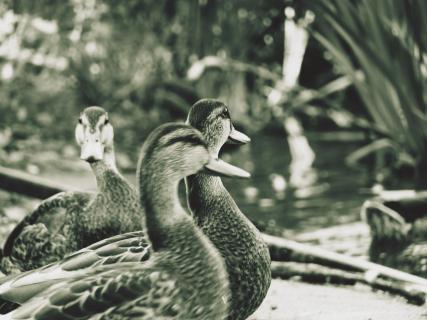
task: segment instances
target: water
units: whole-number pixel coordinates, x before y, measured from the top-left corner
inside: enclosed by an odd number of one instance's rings
[[[224,179],[224,183],[244,213],[252,219],[295,232],[306,231],[355,221],[359,220],[360,208],[364,200],[369,197],[369,176],[366,171],[348,167],[345,163],[345,157],[360,146],[360,142],[336,141],[324,141],[317,139],[308,139],[316,155],[316,159],[313,165],[314,171],[310,177],[316,181],[304,188],[293,188],[289,186],[290,171],[289,166],[291,159],[288,145],[285,137],[265,134],[253,137],[250,144],[233,150],[222,155],[225,160],[249,170],[252,174],[251,179],[247,180]],[[274,191],[284,187],[285,181],[287,186],[283,192]]]

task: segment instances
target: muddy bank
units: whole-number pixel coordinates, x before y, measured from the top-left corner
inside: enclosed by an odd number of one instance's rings
[[[403,299],[385,294],[381,292],[372,292],[369,288],[364,286],[348,287],[339,287],[323,285],[315,285],[297,282],[273,279],[272,283],[266,299],[254,315],[249,318],[249,320],[349,320],[418,320],[427,319],[427,307],[419,307],[407,304]]]

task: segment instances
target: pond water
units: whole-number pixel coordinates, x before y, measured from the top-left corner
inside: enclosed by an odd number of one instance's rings
[[[306,180],[306,186],[296,188],[289,185],[291,157],[286,137],[277,135],[263,134],[252,138],[251,143],[224,153],[222,158],[246,169],[253,174],[250,180],[223,179],[226,186],[235,199],[242,211],[252,219],[256,221],[262,221],[271,226],[275,226],[296,232],[305,231],[351,222],[359,220],[360,208],[364,200],[370,196],[370,177],[367,170],[354,169],[346,165],[345,157],[364,143],[353,141],[322,140],[319,134],[308,136],[309,142],[316,156],[313,167]]]

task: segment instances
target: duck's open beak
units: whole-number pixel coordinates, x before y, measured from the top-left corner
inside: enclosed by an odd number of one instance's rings
[[[247,135],[235,129],[234,126],[231,126],[231,131],[228,138],[227,142],[229,143],[236,144],[245,144],[250,142],[251,140]]]
[[[241,178],[248,178],[250,177],[250,173],[238,167],[232,165],[220,159],[214,158],[213,158],[204,166],[204,171],[210,174],[218,176],[234,177]]]
[[[104,151],[104,147],[97,136],[91,134],[87,136],[85,140],[81,146],[81,153],[80,158],[85,161],[91,163],[102,160],[103,159]]]

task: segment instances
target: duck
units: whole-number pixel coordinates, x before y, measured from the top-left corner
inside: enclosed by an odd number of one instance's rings
[[[36,209],[21,220],[10,234],[4,244],[0,268],[5,274],[14,274],[34,269],[62,259],[68,254],[85,247],[107,237],[119,234],[143,229],[140,216],[144,213],[140,208],[136,190],[119,172],[116,165],[114,149],[114,130],[107,113],[102,107],[92,106],[82,110],[75,128],[75,138],[81,150],[80,158],[90,164],[91,169],[96,178],[97,188],[96,193],[75,191],[71,192],[61,192],[43,201]]]
[[[229,277],[231,293],[229,320],[236,320],[245,319],[256,310],[264,299],[271,283],[271,273],[270,268],[271,260],[268,247],[263,240],[260,232],[240,210],[233,198],[224,186],[219,176],[213,176],[203,172],[199,172],[186,178],[187,202],[196,223],[219,251],[225,262]],[[242,144],[250,142],[249,137],[235,129],[232,123],[228,107],[219,100],[211,99],[204,99],[195,103],[191,108],[188,115],[187,123],[199,130],[206,140],[210,154],[214,158],[218,158],[221,147],[227,142]]]
[[[366,200],[362,206],[361,213],[361,218],[369,227],[371,237],[371,241],[369,247],[369,256],[372,261],[394,268],[423,277],[427,277],[427,239],[426,235],[427,225],[427,219],[421,218],[412,222],[408,222],[395,210],[391,207],[383,203],[381,199]]]
[[[76,261],[89,254],[108,255],[115,241],[107,239],[93,245],[91,249],[83,249],[65,259],[62,264],[57,262],[43,268],[7,278],[0,283],[0,297],[23,304],[18,308],[7,314],[0,316],[0,320],[10,319],[114,319],[118,320],[131,319],[196,319],[217,320],[224,319],[228,316],[229,284],[224,262],[216,248],[197,226],[189,214],[180,203],[178,192],[179,181],[202,170],[214,175],[248,177],[247,172],[211,156],[206,143],[201,133],[189,125],[178,123],[169,123],[160,126],[151,133],[142,147],[138,167],[138,184],[140,192],[141,208],[145,209],[146,230],[153,252],[148,262],[130,261],[110,263],[84,268],[76,267]],[[115,236],[125,243],[133,238],[134,248],[139,248],[135,241],[142,235],[135,232],[127,235]],[[69,264],[69,268],[64,268],[64,264]],[[110,250],[103,250],[106,245]],[[82,266],[87,262],[77,264]]]

